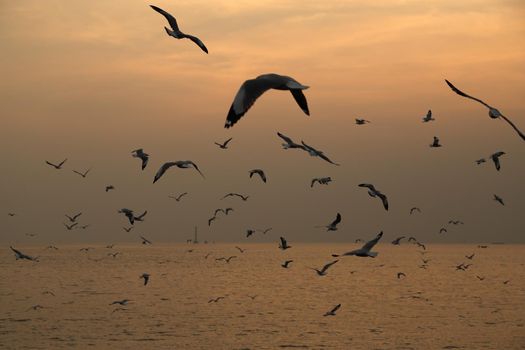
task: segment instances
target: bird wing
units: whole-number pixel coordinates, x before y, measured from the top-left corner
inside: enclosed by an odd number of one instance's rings
[[[488,108],[491,109],[492,107],[483,101],[479,99],[469,95],[456,88],[454,85],[447,80],[445,78],[445,80],[447,84],[452,90],[453,91],[459,95],[476,101],[482,104]]]
[[[285,238],[284,237],[280,237],[281,245],[283,247],[285,247],[287,244],[287,242]]]
[[[190,161],[189,162],[199,173],[204,179],[205,177],[198,167],[194,162]]]
[[[65,159],[60,163],[59,163],[58,167],[61,167],[67,160],[67,158]]]
[[[149,6],[157,12],[163,15],[167,20],[173,30],[177,32],[180,32],[176,19],[170,14],[167,12],[153,5],[151,5]]]
[[[494,157],[492,158],[494,163],[497,170],[499,171],[501,166],[500,165],[499,157]]]
[[[224,142],[223,145],[225,147],[226,147],[228,143],[233,139],[231,138],[230,138]]]
[[[154,179],[153,183],[154,183],[159,180],[168,169],[177,164],[175,163],[177,162],[169,162],[165,163],[160,167],[155,176]]]
[[[72,170],[73,172],[81,176],[83,176],[85,175],[75,170]]]
[[[81,211],[80,213],[79,213],[74,216],[73,215],[73,220],[74,220],[83,214],[82,213]]]
[[[280,133],[279,131],[277,134],[277,135],[287,143],[290,144],[295,144],[295,142],[290,138],[285,135]]]
[[[378,191],[377,195],[382,201],[383,205],[386,211],[387,209],[388,211],[388,201],[386,195],[383,194],[379,192]]]
[[[331,313],[335,313],[341,306],[341,304],[339,304],[335,306],[330,312]]]
[[[374,186],[371,184],[363,183],[358,185],[360,187],[364,187],[369,189],[374,192],[376,192],[376,190]]]
[[[331,224],[331,226],[334,226],[340,223],[341,221],[341,214],[339,213],[338,212],[336,218]]]
[[[47,164],[52,166],[56,168],[58,168],[58,166],[46,160],[46,162]]]
[[[290,89],[290,91],[296,102],[306,115],[310,115],[306,98],[302,91],[302,89]]]
[[[326,270],[339,261],[340,260],[335,260],[331,262],[326,264],[326,266],[325,264],[321,270],[321,273],[324,273]]]
[[[142,170],[144,170],[148,163],[149,157],[146,155],[142,155],[144,156],[140,157],[142,161],[142,165],[141,166]]]
[[[207,48],[201,40],[197,37],[191,35],[185,34],[184,33],[184,37],[188,38],[189,39],[199,46],[205,53],[208,53],[208,49]]]
[[[374,239],[368,242],[364,245],[363,245],[362,249],[368,251],[370,251],[378,242],[381,238],[383,234],[382,230]]]
[[[502,115],[499,115],[518,133],[518,134],[524,141],[525,139],[525,134],[518,129],[517,126],[506,117]]]

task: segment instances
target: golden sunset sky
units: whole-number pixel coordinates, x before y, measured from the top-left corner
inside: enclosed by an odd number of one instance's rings
[[[443,83],[446,77],[463,90],[498,107],[523,130],[525,126],[525,2],[521,1],[286,1],[84,1],[0,1],[0,114],[3,151],[0,211],[1,240],[14,244],[23,243],[137,241],[137,233],[156,241],[180,241],[192,236],[193,227],[198,225],[202,240],[241,241],[247,228],[274,227],[273,235],[254,237],[253,241],[276,241],[281,234],[291,241],[349,241],[370,238],[382,229],[388,241],[400,235],[415,235],[423,241],[446,242],[483,241],[524,242],[525,184],[525,144],[504,121],[490,119],[482,106],[455,94]],[[231,103],[242,81],[270,72],[291,76],[311,88],[305,91],[312,116],[304,116],[288,92],[272,91],[265,93],[232,130],[222,128]],[[210,51],[207,56],[192,41],[169,38],[163,28],[168,23],[148,6],[152,3],[175,15],[182,31],[200,37]],[[317,147],[342,165],[338,168],[297,150],[282,150],[277,131]],[[195,160],[206,176],[204,180],[191,170],[172,169],[154,186],[152,177],[164,161]],[[356,184],[369,182],[388,195],[392,209],[387,213]],[[129,235],[120,228],[128,223],[116,210],[125,207],[149,214]],[[63,215],[83,211],[81,223],[93,225],[87,230],[65,231]],[[477,167],[475,160],[501,150],[506,152],[499,173],[490,162]],[[331,234],[312,227],[330,223],[338,211],[344,216],[339,231]],[[209,229],[207,222],[216,207],[235,207],[234,215],[219,218]],[[152,156],[144,172],[130,152],[141,147]],[[269,177],[267,185],[248,177],[248,169],[263,168]],[[335,181],[328,186],[308,187],[312,177],[331,176]],[[251,195],[247,202],[218,199],[230,191]],[[465,226],[449,228],[448,236],[437,235],[450,219],[464,220]],[[57,162],[69,158],[62,171],[54,171],[44,161]],[[230,150],[220,150],[213,143],[233,137]],[[191,194],[179,204],[166,196],[186,191]],[[433,135],[439,136],[444,146],[438,150],[429,148]],[[431,108],[437,121],[424,124],[420,120]],[[356,116],[373,121],[361,127],[353,124]],[[70,170],[93,170],[84,180]],[[505,208],[492,200],[494,192],[505,199]],[[413,205],[422,208],[422,215],[407,215]],[[116,191],[104,193],[105,185],[114,184]],[[39,234],[30,239],[24,233]],[[19,214],[8,218],[7,211]]]

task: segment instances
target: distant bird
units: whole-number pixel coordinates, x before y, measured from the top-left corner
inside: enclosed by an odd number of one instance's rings
[[[251,179],[254,174],[255,174],[259,175],[263,182],[266,183],[267,181],[266,175],[265,174],[263,170],[259,169],[253,169],[249,171],[249,175]]]
[[[292,260],[285,260],[287,261],[283,261],[285,262],[280,265],[284,268],[288,268],[290,266],[288,265],[294,261]]]
[[[225,214],[225,210],[221,208],[217,208],[219,209],[216,209],[213,216],[217,216],[219,212],[220,214],[221,212]]]
[[[357,186],[362,187],[368,188],[368,194],[372,197],[379,197],[381,200],[386,211],[387,210],[388,211],[389,206],[387,196],[382,193],[378,190],[371,184],[362,183]]]
[[[107,250],[108,249],[112,249],[114,246],[114,244],[108,244],[110,245],[106,245]]]
[[[414,211],[416,211],[420,213],[421,213],[421,212],[420,208],[416,207],[414,207],[410,209],[410,214],[413,214]]]
[[[228,213],[235,210],[232,208],[225,208],[224,211],[225,215],[226,215],[230,214]]]
[[[89,173],[91,169],[87,169],[84,173],[78,172],[80,171],[72,170],[72,171],[77,174],[84,178],[86,178],[87,174]]]
[[[250,197],[248,196],[244,196],[240,194],[236,193],[229,193],[225,195],[221,198],[221,200],[227,198],[227,197],[231,197],[236,196],[240,198],[244,201],[245,201]]]
[[[144,286],[148,284],[150,278],[150,274],[146,273],[143,273],[139,278],[145,279],[144,280]]]
[[[340,164],[334,162],[329,159],[323,152],[316,149],[304,143],[304,141],[301,141],[302,145],[304,146],[304,150],[310,154],[310,156],[317,157],[319,157],[328,162],[334,165],[339,166]]]
[[[506,285],[511,281],[509,280],[507,280],[502,282],[504,283],[502,284]]]
[[[470,254],[472,255],[466,255],[465,257],[470,260],[472,260],[475,255],[475,253]]]
[[[143,221],[144,216],[147,214],[147,211],[144,211],[144,213],[138,216],[135,216],[133,210],[125,208],[123,208],[118,211],[119,213],[123,213],[128,219],[131,225],[134,225],[134,222],[137,221]]]
[[[505,205],[503,199],[497,195],[495,193],[494,195],[494,200],[498,202],[502,205]]]
[[[316,182],[322,185],[327,185],[332,181],[331,177],[325,177],[321,178],[313,178],[311,181],[311,187],[313,187]]]
[[[280,237],[280,243],[279,248],[283,250],[285,250],[291,248],[291,246],[289,246],[285,238],[284,237]]]
[[[433,148],[442,147],[442,144],[441,146],[440,141],[438,137],[436,136],[433,137],[433,143],[429,145],[431,146],[429,147]]]
[[[143,245],[151,245],[152,243],[151,241],[142,236],[140,236]]]
[[[383,231],[381,231],[376,237],[365,244],[362,248],[350,251],[340,255],[333,254],[331,255],[335,257],[340,256],[350,256],[354,255],[360,257],[370,257],[374,258],[379,254],[376,252],[372,252],[371,249],[376,245],[383,235]]]
[[[202,41],[198,38],[194,36],[187,34],[183,33],[179,28],[176,19],[172,15],[156,6],[150,5],[151,8],[164,16],[170,25],[171,29],[164,27],[166,32],[168,35],[177,39],[182,39],[186,38],[189,39],[199,46],[205,53],[208,53],[208,50]]]
[[[402,277],[406,277],[406,274],[402,272],[398,272],[397,274],[397,278],[400,279]]]
[[[17,260],[21,259],[22,260],[27,260],[34,261],[38,262],[38,257],[34,257],[27,255],[16,249],[11,246],[10,245],[10,249],[15,253],[15,259]]]
[[[145,169],[148,163],[149,158],[149,154],[145,153],[141,147],[140,149],[139,149],[132,151],[132,157],[141,159],[142,163],[141,167],[143,171]]]
[[[124,299],[122,300],[113,301],[112,303],[108,304],[110,305],[118,304],[124,306],[125,306],[132,300]]]
[[[448,222],[449,224],[458,225],[462,225],[465,223],[459,220],[449,220]]]
[[[399,237],[392,241],[392,244],[395,245],[399,245],[401,240],[405,238],[405,236],[400,236],[402,237]]]
[[[231,138],[229,138],[229,139],[223,142],[222,144],[220,143],[215,142],[215,145],[219,146],[222,149],[227,149],[228,147],[227,148],[228,143],[233,139]]]
[[[340,213],[337,213],[336,217],[334,221],[328,225],[324,226],[315,226],[318,227],[322,227],[327,229],[327,231],[335,231],[337,230],[337,226],[341,221],[342,218]]]
[[[489,109],[489,117],[493,119],[502,118],[514,129],[523,140],[525,140],[525,135],[506,117],[497,109],[489,105],[483,101],[467,94],[458,89],[451,83],[447,80],[445,80],[448,86],[457,94],[464,97],[471,99],[480,103]]]
[[[279,132],[276,134],[282,139],[286,142],[282,144],[283,149],[303,149],[304,151],[305,147],[303,145],[295,143],[291,138]]]
[[[337,305],[330,310],[331,311],[326,312],[323,316],[334,316],[336,315],[336,311],[341,307],[341,304],[337,304]]]
[[[408,242],[417,242],[417,239],[414,237],[412,236],[408,238]]]
[[[45,248],[48,249],[58,250],[58,248],[57,247],[53,245],[50,245]]]
[[[301,84],[291,77],[274,74],[263,74],[254,79],[246,80],[241,86],[235,97],[228,114],[225,124],[225,128],[229,128],[239,121],[260,96],[265,92],[271,89],[282,90],[289,90],[297,103],[306,115],[309,115],[307,101],[302,91],[310,87]]]
[[[226,260],[226,263],[230,263],[230,262],[233,258],[237,258],[237,256],[231,256],[229,257],[224,259],[225,262]]]
[[[42,294],[44,295],[48,295],[55,296],[55,294],[51,291],[43,291]]]
[[[183,192],[185,193],[182,193],[177,196],[173,196],[169,195],[168,197],[174,199],[178,202],[183,198],[181,197],[183,197],[189,193],[187,192]]]
[[[68,225],[64,223],[63,224],[66,228],[67,230],[71,230],[76,226],[79,224],[76,222],[70,225]]]
[[[132,226],[128,228],[124,227],[123,226],[123,230],[124,230],[129,233],[134,227],[135,226]]]
[[[114,258],[116,258],[120,253],[121,252],[116,252],[114,253],[109,253],[106,255],[111,256]]]
[[[240,253],[244,253],[245,249],[243,249],[237,246],[234,247],[240,251]]]
[[[38,234],[31,233],[27,233],[25,235],[30,237],[34,237]]]
[[[270,231],[272,230],[271,226],[270,228],[267,228],[263,230],[258,230],[261,232],[264,234],[265,234]]]
[[[481,158],[475,161],[477,164],[478,165],[479,165],[486,162],[486,160],[487,159]]]
[[[490,156],[494,163],[497,171],[499,171],[501,167],[499,158],[503,155],[507,154],[506,153],[501,151],[495,153]]]
[[[82,212],[79,213],[73,216],[72,217],[66,214],[65,216],[69,219],[69,221],[73,223],[74,222],[76,222],[76,219],[83,214],[82,213]]]
[[[223,296],[212,299],[209,300],[208,303],[212,303],[212,302],[216,303],[222,299],[225,299],[225,297],[221,297]]]
[[[246,295],[249,297],[253,300],[258,296],[256,295],[252,296],[250,295]]]
[[[363,119],[355,118],[355,124],[360,125],[364,125],[366,123],[370,123],[370,121]]]
[[[36,305],[31,306],[28,310],[32,310],[31,309],[36,311],[36,310],[44,308],[44,307],[38,304]]]
[[[251,229],[247,229],[246,232],[246,236],[247,238],[254,234],[256,231],[256,230]]]
[[[340,260],[335,260],[331,262],[324,265],[321,269],[321,270],[314,268],[309,268],[315,271],[320,276],[325,276],[328,269],[329,268],[333,265],[339,261]]]
[[[426,246],[422,243],[420,242],[416,242],[416,245],[421,248],[423,248],[423,250],[426,250]]]
[[[50,162],[46,160],[46,163],[51,166],[58,170],[62,169],[63,164],[67,161],[67,158],[65,159],[57,165]]]
[[[364,241],[363,240],[359,238],[358,238],[357,239],[356,238],[354,242],[356,243],[360,243]]]
[[[439,232],[441,234],[442,233],[444,233],[448,232],[447,229],[442,227]]]
[[[432,116],[432,111],[430,110],[429,109],[425,117],[422,118],[423,123],[424,122],[427,122],[435,120]]]
[[[489,247],[486,245],[478,245],[478,248],[484,248],[482,249],[487,248]]]
[[[105,192],[110,192],[108,191],[113,190],[116,188],[112,185],[109,185],[105,187]]]
[[[170,167],[176,166],[179,168],[184,169],[193,167],[204,179],[204,176],[202,172],[201,172],[196,164],[190,160],[185,160],[183,161],[167,162],[162,165],[157,172],[154,178],[153,183],[157,182]]]
[[[8,213],[8,216],[13,217],[17,214],[15,213]]]
[[[78,250],[80,251],[89,252],[87,251],[94,249],[90,247],[85,247]]]
[[[211,224],[216,218],[216,216],[214,216],[208,219],[208,226],[211,226]]]
[[[86,229],[91,226],[89,225],[91,224],[86,224],[86,225],[77,226],[76,229]]]
[[[475,276],[479,279],[478,280],[482,281],[486,278],[484,277],[482,277],[477,275]]]

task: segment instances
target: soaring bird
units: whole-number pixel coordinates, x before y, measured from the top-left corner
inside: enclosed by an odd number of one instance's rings
[[[372,197],[379,197],[381,200],[386,211],[387,210],[388,212],[388,206],[389,208],[388,201],[386,195],[385,195],[378,190],[371,184],[362,183],[357,186],[362,187],[368,188],[368,194]]]
[[[503,155],[507,154],[506,153],[501,151],[498,151],[490,156],[490,157],[494,163],[497,171],[499,171],[501,167],[499,158]]]
[[[241,86],[235,97],[228,114],[225,124],[225,128],[230,128],[243,116],[260,96],[265,92],[271,89],[282,90],[289,90],[297,103],[306,115],[309,115],[309,112],[306,98],[302,91],[310,87],[301,84],[291,77],[274,74],[263,74],[254,79],[246,80]]]
[[[340,260],[335,260],[331,262],[324,265],[321,269],[321,270],[314,268],[309,268],[315,271],[320,276],[325,276],[328,269],[329,268],[333,265],[339,261]]]
[[[442,227],[439,232],[440,234],[442,233],[446,233],[449,231],[447,229]]]
[[[208,219],[208,226],[211,226],[211,224],[215,219],[216,221],[216,216],[214,216]]]
[[[295,143],[291,138],[279,132],[277,134],[281,139],[285,141],[286,142],[282,144],[283,149],[295,149],[293,148],[299,149],[303,149],[304,151],[305,147],[303,145]]]
[[[228,143],[233,139],[231,138],[229,138],[229,139],[225,141],[221,144],[221,143],[214,142],[215,144],[215,145],[219,146],[219,148],[223,149],[227,149],[228,147],[227,148]]]
[[[131,225],[133,225],[135,221],[143,221],[144,216],[147,214],[147,211],[144,211],[144,213],[138,216],[135,216],[133,210],[127,209],[128,208],[123,208],[117,212],[122,213],[128,218],[128,219]]]
[[[88,169],[83,173],[76,170],[71,170],[75,173],[79,175],[84,178],[86,178],[87,174],[89,173],[91,169]]]
[[[76,229],[86,229],[91,226],[89,225],[91,224],[86,224],[86,225],[77,226]]]
[[[169,195],[168,197],[172,199],[175,199],[178,203],[182,198],[183,197],[189,193],[186,192],[184,192],[182,193],[177,196],[173,196]]]
[[[81,213],[83,212],[81,212],[77,214],[72,217],[66,214],[65,216],[69,219],[69,221],[73,223],[74,222],[76,222],[76,219],[83,214]]]
[[[58,170],[62,168],[63,164],[67,161],[67,158],[65,159],[57,165],[46,160],[46,163],[51,166]]]
[[[494,193],[494,197],[493,199],[498,202],[502,205],[505,205],[503,199],[497,195],[495,194]]]
[[[327,185],[332,181],[331,177],[324,177],[320,178],[313,178],[311,181],[311,187],[313,187],[316,182],[322,185]]]
[[[420,213],[421,213],[421,212],[420,208],[416,207],[414,207],[410,209],[410,214],[413,214],[414,211],[416,211]]]
[[[151,245],[152,243],[151,241],[146,238],[142,236],[140,236],[143,245]]]
[[[66,228],[67,230],[71,230],[76,226],[79,224],[76,222],[70,225],[68,225],[64,223],[63,224]]]
[[[213,302],[217,303],[219,300],[224,299],[226,298],[221,296],[213,299],[211,299],[207,302],[209,303],[212,303]]]
[[[244,253],[245,249],[243,249],[237,246],[234,247],[240,251],[240,253]]]
[[[285,260],[287,261],[283,261],[285,262],[280,265],[284,268],[288,268],[290,266],[288,265],[294,261],[292,260]]]
[[[475,161],[477,165],[479,165],[486,162],[486,159],[485,158],[481,158]]]
[[[376,237],[365,244],[362,248],[350,251],[345,253],[341,255],[332,254],[332,256],[336,257],[341,256],[350,256],[354,255],[360,257],[370,257],[374,258],[379,254],[376,252],[372,252],[371,250],[378,242],[381,238],[383,234],[382,230]]]
[[[402,272],[398,272],[397,274],[397,278],[400,279],[402,277],[406,277],[406,274]]]
[[[355,118],[355,124],[360,125],[364,125],[366,123],[370,123],[370,121],[363,119]]]
[[[120,304],[119,305],[125,306],[132,300],[126,299],[122,299],[124,300],[120,300],[114,301],[108,305]]]
[[[255,174],[259,175],[263,182],[266,183],[267,181],[266,175],[265,174],[263,170],[259,169],[253,169],[249,171],[249,175],[251,179],[254,174]]]
[[[254,234],[256,231],[256,230],[251,229],[247,229],[246,232],[246,236],[247,238]]]
[[[341,307],[341,304],[337,304],[337,305],[330,310],[331,311],[326,312],[323,316],[334,316],[336,315],[336,311]]]
[[[194,36],[187,34],[183,33],[179,28],[176,19],[172,15],[156,6],[150,5],[151,8],[164,16],[170,25],[171,29],[164,27],[168,35],[177,39],[182,39],[186,38],[189,39],[199,46],[205,53],[208,53],[208,50],[202,41],[198,38]]]
[[[183,161],[167,162],[162,165],[157,172],[154,178],[153,183],[154,183],[159,180],[168,169],[174,166],[176,166],[179,168],[184,169],[193,167],[204,179],[204,176],[202,172],[201,172],[196,164],[190,160],[185,160]]]
[[[334,221],[328,225],[324,226],[315,226],[318,227],[323,227],[327,229],[327,231],[335,231],[337,230],[337,226],[341,221],[342,218],[340,213],[337,213],[336,217]]]
[[[426,250],[426,246],[422,243],[418,241],[417,240],[416,245],[419,247],[424,249],[422,250]]]
[[[144,285],[147,285],[149,281],[150,277],[150,274],[146,273],[143,273],[139,278],[145,279],[144,280]]]
[[[316,157],[316,156],[334,165],[339,166],[340,164],[334,162],[329,159],[323,152],[316,149],[304,143],[304,141],[301,141],[302,145],[304,146],[304,150],[310,154],[310,156]]]
[[[142,166],[142,170],[144,170],[148,163],[149,159],[149,154],[145,153],[144,152],[142,148],[132,151],[132,157],[141,159],[142,163],[141,168]]]
[[[124,230],[129,233],[134,227],[135,226],[132,226],[128,228],[124,227],[123,226],[123,230]]]
[[[237,256],[231,256],[227,258],[223,257],[214,259],[217,261],[221,261],[222,260],[226,262],[227,263],[229,263],[233,258],[237,258]]]
[[[391,242],[394,245],[400,245],[400,241],[406,237],[404,236],[402,236],[397,238]]]
[[[265,234],[270,231],[272,230],[271,226],[270,228],[262,229],[264,230],[258,230],[261,232],[264,234]]]
[[[112,185],[109,185],[105,187],[105,192],[110,192],[108,191],[113,190],[116,188]]]
[[[465,223],[460,220],[449,220],[448,222],[449,224],[458,225],[462,225]]]
[[[432,111],[430,110],[429,109],[425,117],[422,118],[423,123],[424,122],[427,122],[435,120],[432,116]]]
[[[433,137],[433,143],[429,145],[431,146],[429,147],[433,148],[442,147],[442,145],[438,142],[440,142],[439,138],[436,136]]]
[[[493,119],[503,118],[518,134],[524,141],[525,139],[525,134],[520,131],[512,122],[497,109],[491,106],[480,99],[476,98],[465,93],[456,88],[454,85],[447,80],[445,80],[448,86],[456,93],[461,96],[471,99],[480,103],[489,109],[489,117]]]
[[[240,198],[244,201],[246,201],[249,197],[250,196],[246,196],[236,193],[229,193],[227,194],[221,198],[221,200],[225,198],[230,197],[236,196]]]
[[[284,237],[280,237],[280,243],[279,248],[283,250],[285,250],[291,248],[291,246],[289,246],[285,238]]]
[[[475,254],[475,253],[470,254],[472,255],[468,255],[464,256],[468,259],[471,260],[474,258]]]
[[[38,262],[38,257],[34,257],[27,255],[16,249],[11,246],[10,245],[10,249],[15,253],[15,256],[16,260],[23,259],[27,260],[34,261]]]

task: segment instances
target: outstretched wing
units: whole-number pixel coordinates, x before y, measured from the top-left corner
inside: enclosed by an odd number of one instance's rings
[[[386,195],[382,194],[383,193],[378,193],[377,195],[382,201],[383,205],[386,211],[387,210],[388,212],[388,201]]]
[[[294,144],[294,141],[290,138],[285,135],[280,133],[279,131],[277,134],[280,138],[282,138],[286,143],[290,144]]]
[[[469,95],[456,88],[454,85],[447,80],[445,78],[445,80],[447,84],[455,93],[459,95],[476,101],[482,104],[488,108],[491,109],[492,107],[483,101],[479,99]]]
[[[383,234],[383,231],[381,231],[374,239],[366,243],[362,248],[363,250],[370,251],[378,242],[381,238]]]
[[[334,261],[329,263],[323,266],[322,271],[321,269],[321,273],[324,273],[326,270],[339,261],[340,260],[336,260]]]
[[[339,213],[337,213],[336,219],[332,222],[331,226],[334,226],[340,223],[341,221],[341,214]]]
[[[205,53],[208,53],[208,49],[207,48],[204,44],[200,39],[196,37],[191,35],[185,34],[185,37],[189,39],[199,46]]]
[[[296,102],[306,115],[310,115],[306,98],[302,91],[302,89],[291,89],[290,91]]]
[[[172,15],[156,6],[152,5],[150,5],[151,8],[157,12],[163,15],[167,20],[173,30],[178,32],[180,31],[176,20]]]

